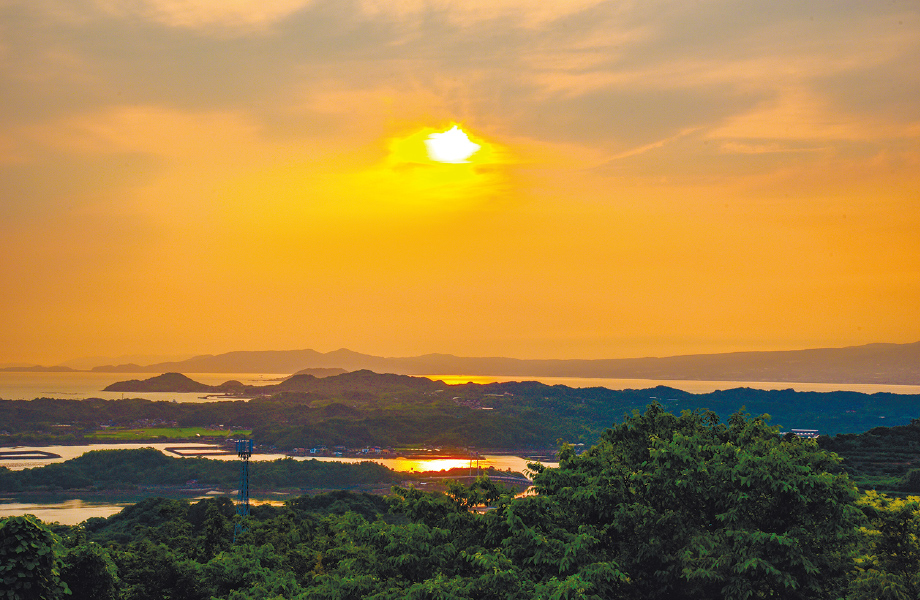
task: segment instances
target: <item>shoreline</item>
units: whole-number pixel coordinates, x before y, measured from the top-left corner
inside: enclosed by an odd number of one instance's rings
[[[457,449],[445,451],[413,449],[409,450],[394,450],[384,455],[375,453],[350,450],[340,456],[328,452],[321,454],[297,453],[290,451],[254,451],[253,455],[301,458],[366,458],[371,461],[377,458],[395,458],[441,460],[469,460],[488,455],[497,456],[516,456],[523,459],[551,459],[558,453],[558,448],[484,448],[480,449],[463,450]],[[0,461],[21,457],[9,457],[4,456],[17,453],[16,448],[44,448],[56,446],[96,446],[128,444],[177,444],[176,450],[184,449],[181,444],[199,444],[227,448],[227,451],[182,454],[167,448],[170,453],[183,457],[229,456],[237,454],[226,438],[207,437],[185,438],[170,438],[154,437],[148,438],[117,440],[104,439],[64,440],[55,440],[48,442],[7,443],[0,441]]]

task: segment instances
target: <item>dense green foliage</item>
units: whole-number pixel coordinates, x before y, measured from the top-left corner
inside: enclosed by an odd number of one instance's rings
[[[884,600],[914,600],[920,597],[920,498],[916,497],[892,499],[870,490],[860,501],[859,505],[870,523],[863,531],[863,553],[857,560],[857,570],[851,586],[857,597]]]
[[[920,567],[920,499],[894,500],[872,493],[861,498],[834,455],[821,450],[814,441],[780,435],[762,419],[736,414],[723,424],[714,413],[696,411],[674,416],[656,404],[603,433],[598,444],[580,454],[565,446],[558,469],[536,467],[535,494],[520,497],[486,477],[469,486],[452,483],[444,495],[411,488],[396,488],[389,499],[345,493],[298,498],[280,506],[255,506],[238,543],[231,543],[235,516],[229,499],[210,499],[191,504],[180,500],[148,499],[106,519],[91,519],[80,528],[56,527],[64,549],[53,540],[43,542],[63,563],[61,579],[77,594],[109,597],[113,588],[122,600],[183,599],[193,600],[358,599],[519,599],[607,598],[654,599],[845,598],[853,600],[917,598]]]
[[[920,419],[913,419],[909,424],[891,427],[877,427],[861,434],[840,434],[832,438],[823,436],[818,439],[821,448],[837,453],[843,460],[842,465],[856,483],[862,488],[897,493],[920,493]]]
[[[108,551],[95,542],[87,542],[83,538],[79,544],[67,549],[63,558],[63,567],[61,571],[61,579],[68,583],[72,592],[70,596],[70,600],[115,600],[121,597],[120,590],[120,583],[117,573],[117,569]]]
[[[835,473],[835,460],[810,441],[780,436],[761,419],[747,420],[737,413],[723,426],[713,413],[687,413],[677,418],[653,404],[647,412],[605,432],[599,444],[578,457],[570,449],[561,456],[560,470],[545,470],[535,481],[539,494],[514,509],[521,519],[520,529],[535,541],[546,539],[549,533],[568,544],[537,544],[542,562],[573,565],[559,575],[590,583],[579,564],[615,563],[625,578],[618,585],[626,598],[708,598],[729,597],[838,598],[845,587],[851,550],[860,516],[854,505],[856,490],[843,474]],[[593,584],[601,596],[609,596],[601,580]],[[557,506],[567,507],[560,513],[553,510]]]
[[[233,489],[239,484],[239,464],[234,461],[222,461],[203,458],[173,458],[151,448],[142,449],[96,450],[67,461],[19,471],[12,471],[0,466],[0,492],[12,492],[28,490],[41,490],[50,491],[79,488],[112,489],[133,488],[139,486],[182,485],[191,480],[199,484]],[[301,461],[285,458],[272,461],[259,462],[259,468],[250,470],[250,485],[255,489],[289,489],[346,487],[361,484],[380,484],[387,485],[401,481],[407,478],[375,462],[345,463],[332,461],[324,462],[313,460]]]
[[[67,586],[60,581],[60,562],[59,539],[43,524],[29,516],[24,517],[11,517],[0,521],[0,597],[12,600],[36,600],[55,597],[67,591]]]
[[[359,371],[320,379],[305,374],[272,386],[246,387],[246,392],[257,396],[250,400],[192,403],[153,402],[141,399],[112,400],[62,400],[43,398],[30,401],[0,401],[3,443],[81,442],[104,426],[130,428],[160,425],[251,429],[258,443],[285,449],[326,445],[416,447],[423,445],[511,449],[556,447],[558,439],[592,445],[608,425],[653,401],[672,411],[708,409],[725,419],[743,407],[755,414],[769,413],[782,428],[816,429],[825,434],[865,431],[880,425],[901,425],[917,417],[918,395],[827,393],[738,389],[696,395],[662,386],[645,390],[612,390],[604,388],[574,388],[530,382],[450,385],[422,378]]]

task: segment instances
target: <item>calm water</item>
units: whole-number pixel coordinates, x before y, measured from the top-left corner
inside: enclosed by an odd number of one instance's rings
[[[49,500],[41,502],[21,502],[13,500],[6,501],[0,497],[0,517],[19,516],[31,514],[48,523],[57,522],[68,525],[75,525],[93,517],[108,517],[117,513],[133,502],[128,501],[120,502],[101,501],[97,502],[73,498],[61,500]]]
[[[33,451],[42,451],[59,455],[59,458],[37,459],[22,459],[14,458],[10,460],[0,460],[0,465],[15,471],[27,468],[32,468],[54,463],[58,463],[75,458],[92,450],[125,449],[134,449],[146,447],[152,447],[174,457],[179,456],[173,453],[166,452],[165,448],[178,446],[187,447],[198,447],[204,449],[214,449],[215,445],[188,443],[151,443],[126,443],[36,446],[8,446],[0,447],[0,450]],[[207,457],[221,459],[225,457]],[[236,455],[228,458],[237,459]]]
[[[35,498],[31,497],[26,501],[19,499],[8,499],[0,498],[0,518],[11,516],[19,516],[31,514],[48,523],[53,522],[69,525],[75,525],[93,517],[108,517],[118,513],[127,506],[136,503],[152,495],[126,494],[117,494],[105,499],[68,498],[60,495]],[[236,496],[214,492],[205,494],[188,494],[187,498],[192,502],[207,497],[227,496],[235,502]],[[282,501],[263,498],[251,498],[251,504],[282,504]]]
[[[705,381],[556,377],[504,377],[436,374],[426,376],[449,384],[502,382],[527,380],[539,381],[548,385],[565,385],[571,387],[604,387],[615,390],[632,389],[647,389],[662,385],[692,393],[701,393],[744,387],[767,390],[793,389],[799,391],[829,392],[842,390],[869,393],[884,392],[900,394],[920,394],[920,385],[840,384],[777,382]],[[153,400],[184,402],[218,401],[224,398],[203,398],[201,393],[139,393],[101,392],[103,388],[115,382],[133,379],[146,379],[156,375],[152,373],[22,373],[0,372],[0,399],[29,400],[39,397],[69,398],[82,399],[92,397],[108,399],[119,399],[125,397],[141,397]],[[238,373],[193,373],[188,376],[198,382],[210,385],[217,385],[229,380],[236,380],[248,385],[267,385],[287,376],[283,374]]]
[[[696,394],[702,394],[738,388],[747,388],[765,390],[786,390],[791,389],[802,392],[854,391],[869,394],[883,392],[897,394],[920,394],[920,385],[856,384],[781,382],[718,381],[670,380],[595,378],[506,376],[448,375],[426,375],[425,377],[443,381],[448,384],[505,382],[514,381],[536,381],[549,385],[563,385],[574,388],[602,387],[614,390],[639,389],[649,389],[660,385]]]
[[[0,517],[17,516],[32,514],[47,522],[56,521],[65,524],[73,525],[92,517],[107,517],[117,513],[126,506],[140,500],[145,496],[131,495],[96,500],[66,497],[57,495],[44,498],[29,498],[28,502],[18,499],[0,497]],[[40,460],[14,461],[0,461],[0,465],[16,470],[35,467],[76,457],[90,450],[153,447],[171,456],[177,456],[164,450],[168,447],[181,446],[186,447],[193,446],[205,449],[215,449],[214,445],[177,443],[134,444],[121,443],[117,444],[95,444],[72,446],[24,446],[12,448],[18,450],[40,450],[62,455],[60,458]],[[322,461],[358,462],[372,460],[400,472],[419,472],[471,467],[471,462],[467,459],[382,458],[343,458],[321,457],[314,459]],[[510,469],[515,472],[526,472],[528,460],[517,456],[495,455],[481,456],[478,465],[483,468],[492,467],[501,470]],[[284,456],[275,454],[253,454],[251,461],[266,461],[275,460]],[[235,455],[207,457],[219,460],[238,460]],[[257,498],[254,503],[273,502],[269,499]],[[294,460],[313,460],[309,457],[295,457]],[[557,466],[557,463],[546,462],[546,466]],[[192,498],[205,497],[199,495]]]
[[[206,450],[221,449],[216,445],[172,442],[173,443],[133,443],[89,444],[66,446],[18,446],[1,448],[7,450],[42,451],[60,455],[60,458],[0,460],[0,465],[13,470],[38,467],[52,463],[57,463],[77,457],[92,450],[123,449],[133,449],[145,447],[152,447],[172,457],[179,456],[165,450],[170,447],[199,448]],[[438,458],[426,459],[422,457],[407,458],[401,457],[381,457],[374,455],[359,458],[345,457],[293,457],[296,461],[311,460],[358,463],[368,461],[376,462],[396,471],[405,472],[415,471],[419,472],[444,470],[454,468],[470,467],[470,460],[465,458]],[[493,467],[499,470],[510,469],[517,472],[524,472],[529,459],[506,455],[482,455],[478,463],[482,468]],[[284,458],[284,454],[265,454],[257,453],[252,455],[251,461],[269,461]],[[206,456],[210,459],[235,461],[239,459],[235,454],[219,456]]]
[[[202,393],[130,392],[102,392],[104,388],[116,382],[135,379],[142,380],[155,376],[155,373],[93,373],[81,372],[59,373],[30,373],[0,372],[0,398],[8,400],[28,400],[43,397],[84,399],[88,398],[119,399],[123,398],[140,397],[156,401],[197,402],[225,400],[225,398],[202,398]],[[236,380],[248,385],[267,385],[276,382],[288,375],[280,374],[236,373],[197,373],[189,375],[193,380],[208,385],[218,385],[229,380]]]

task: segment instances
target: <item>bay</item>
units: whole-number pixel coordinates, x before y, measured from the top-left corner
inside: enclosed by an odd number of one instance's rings
[[[67,525],[75,525],[94,517],[106,518],[118,513],[126,507],[157,495],[151,492],[145,494],[129,493],[111,493],[89,497],[72,497],[60,494],[9,498],[0,498],[0,518],[31,514],[47,523],[55,522]],[[170,497],[180,496],[192,502],[205,498],[225,496],[235,502],[237,496],[218,492],[202,494],[197,491],[183,494],[171,493]],[[252,505],[264,504],[280,505],[281,501],[276,499],[257,497],[249,499]]]
[[[73,525],[94,517],[108,517],[121,511],[125,507],[151,495],[126,494],[122,493],[100,495],[92,494],[87,498],[64,492],[46,496],[23,496],[0,498],[0,518],[32,514],[44,521]],[[445,458],[427,458],[423,454],[410,457],[370,457],[366,458],[338,457],[292,457],[295,461],[312,460],[357,463],[371,460],[399,472],[415,472],[438,471],[456,468],[470,469],[470,474],[477,474],[479,468],[485,469],[489,467],[527,474],[527,464],[532,461],[524,457],[509,455],[482,455],[477,462],[463,457]],[[115,444],[90,444],[67,446],[21,446],[8,449],[31,451],[42,451],[60,455],[59,458],[10,462],[0,460],[0,465],[16,470],[37,467],[74,458],[92,450],[119,449],[152,447],[170,456],[177,456],[167,451],[169,447],[181,446],[185,448],[195,447],[204,450],[220,450],[219,446],[207,444],[171,443],[119,443]],[[281,454],[257,454],[252,455],[251,462],[276,460],[285,456]],[[208,456],[209,459],[236,461],[238,456],[229,454],[220,456]],[[226,495],[218,492],[204,495],[198,492],[191,494],[183,494],[194,500],[211,495]],[[253,503],[278,503],[275,499],[253,496]],[[556,462],[543,462],[547,467],[559,466]],[[171,490],[170,496],[177,494],[175,490]]]
[[[13,470],[39,467],[44,465],[63,462],[93,450],[134,449],[147,447],[156,449],[171,457],[180,457],[176,453],[168,452],[169,448],[182,447],[184,453],[189,449],[194,448],[206,451],[223,450],[219,445],[201,443],[167,442],[165,443],[116,443],[40,446],[20,446],[4,447],[3,450],[28,451],[40,451],[60,455],[56,458],[0,460],[0,465]],[[455,468],[467,468],[477,463],[466,457],[455,457],[447,458],[436,456],[428,458],[422,453],[417,453],[410,457],[386,457],[375,455],[370,455],[359,457],[331,457],[291,456],[296,461],[313,460],[335,462],[357,463],[369,461],[378,463],[398,472],[420,472],[445,470]],[[479,467],[524,472],[530,459],[511,455],[481,455],[478,461]],[[251,458],[251,462],[270,461],[286,457],[289,455],[274,453],[254,453]],[[205,456],[209,459],[229,461],[239,460],[235,454]]]
[[[8,460],[0,460],[0,465],[14,471],[29,468],[33,468],[54,463],[60,463],[80,456],[93,450],[134,449],[149,447],[159,450],[170,456],[176,457],[178,456],[165,450],[170,447],[197,448],[204,450],[219,450],[220,448],[212,444],[178,442],[154,443],[110,443],[38,446],[2,446],[0,450],[13,451],[26,451],[45,452],[59,456],[55,458],[25,459],[15,458]],[[236,460],[237,456],[228,456],[226,458]],[[220,456],[207,458],[224,458]]]
[[[498,382],[535,381],[548,385],[562,385],[574,388],[601,387],[614,390],[643,390],[661,386],[672,388],[695,394],[706,394],[716,391],[740,388],[748,388],[762,390],[786,390],[790,389],[800,392],[818,392],[851,391],[868,394],[881,393],[904,394],[920,394],[920,385],[865,384],[853,383],[772,382],[758,381],[725,381],[645,379],[598,378],[506,376],[451,375],[425,375],[425,377],[451,384],[474,383],[482,384]]]
[[[76,498],[57,499],[41,501],[23,501],[12,499],[7,500],[0,498],[0,518],[18,516],[29,514],[33,515],[47,523],[56,522],[67,525],[75,525],[93,517],[109,517],[119,512],[134,501],[95,501]]]
[[[26,372],[0,372],[0,399],[11,400],[30,400],[41,397],[82,399],[91,398],[99,398],[110,400],[129,398],[143,398],[156,401],[198,402],[230,400],[234,398],[207,396],[201,393],[149,392],[103,392],[104,388],[114,383],[134,379],[143,380],[157,375],[153,373],[106,373],[84,372],[36,373]],[[289,375],[283,374],[245,373],[195,373],[190,376],[196,381],[208,385],[218,385],[230,380],[235,380],[247,385],[269,385]]]

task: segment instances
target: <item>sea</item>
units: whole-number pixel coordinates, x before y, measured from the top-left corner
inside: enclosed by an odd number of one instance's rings
[[[40,495],[30,494],[24,495],[6,494],[0,493],[0,518],[32,514],[46,522],[74,525],[93,517],[108,517],[152,494],[127,493],[78,495],[63,493]],[[292,456],[297,461],[310,460],[358,463],[366,461],[376,462],[399,472],[419,472],[440,471],[457,468],[468,469],[473,473],[490,467],[529,475],[528,463],[535,462],[525,457],[506,455],[484,455],[474,458],[427,458],[423,456],[403,457],[369,457],[365,458]],[[171,456],[177,456],[168,449],[180,445],[184,454],[194,447],[207,450],[221,449],[215,445],[182,443],[115,443],[60,446],[21,446],[0,448],[0,450],[37,451],[59,455],[55,458],[0,461],[0,465],[13,470],[20,470],[68,460],[93,450],[124,449],[151,447]],[[177,493],[191,500],[227,494],[219,490],[196,489],[185,492],[170,489],[171,496]],[[251,462],[272,461],[286,456],[282,454],[256,453],[251,456]],[[256,496],[252,497],[255,504],[279,504],[279,500],[273,496]],[[239,460],[236,455],[206,456],[210,459],[233,461]],[[554,467],[559,463],[543,461],[544,466]]]
[[[842,384],[788,382],[713,381],[507,376],[502,377],[456,374],[434,374],[425,376],[452,385],[467,383],[484,383],[514,381],[536,381],[549,385],[563,385],[571,387],[603,387],[616,390],[653,388],[661,385],[697,394],[743,387],[766,390],[787,390],[824,392],[839,391],[854,391],[869,394],[881,392],[899,394],[920,394],[920,385]],[[142,397],[154,401],[185,402],[208,402],[228,400],[224,397],[195,393],[138,393],[102,392],[104,387],[119,381],[151,378],[155,373],[104,373],[86,372],[40,373],[0,372],[0,400],[29,400],[40,397],[82,399],[90,398],[119,399],[129,397]],[[99,499],[54,496],[45,498],[28,498],[0,497],[0,517],[33,514],[46,521],[67,524],[77,524],[91,517],[113,515],[141,498],[136,496]],[[121,443],[68,446],[20,447],[16,450],[40,450],[61,456],[53,459],[1,461],[0,465],[13,469],[31,468],[54,462],[60,462],[94,449],[153,447],[165,452],[176,443]],[[371,457],[375,461],[398,471],[431,471],[470,466],[469,460],[436,458],[430,460],[420,459]],[[287,374],[263,373],[193,373],[188,376],[202,384],[216,385],[232,379],[248,385],[268,385],[286,378]],[[495,455],[480,456],[479,466],[525,473],[529,461],[526,457]],[[282,455],[256,454],[252,460],[274,460]],[[346,462],[360,462],[363,458],[322,458],[316,460],[334,460]],[[237,460],[234,455],[208,457],[223,460]],[[310,457],[295,457],[295,460],[310,460]],[[261,501],[272,502],[270,498]]]
[[[101,390],[113,383],[135,379],[142,380],[154,377],[158,373],[118,373],[72,372],[35,373],[27,372],[0,372],[0,399],[11,400],[29,400],[42,397],[79,399],[100,398],[109,400],[140,397],[155,401],[198,402],[225,400],[229,398],[197,393],[147,392],[142,393],[120,392],[106,392]],[[234,379],[246,385],[268,385],[276,383],[291,375],[286,374],[247,373],[196,373],[188,375],[195,381],[208,385],[217,385]]]
[[[450,384],[503,382],[512,381],[536,381],[549,385],[563,385],[576,388],[601,387],[615,390],[646,389],[663,386],[698,394],[743,387],[766,390],[787,390],[824,392],[839,391],[854,391],[870,394],[878,392],[901,394],[920,394],[920,385],[856,384],[746,381],[707,381],[595,378],[511,376],[485,376],[465,374],[433,374],[423,376]],[[0,400],[29,400],[42,397],[83,399],[88,398],[118,399],[132,397],[141,397],[156,401],[201,402],[227,400],[225,397],[195,393],[148,392],[143,393],[107,392],[101,391],[112,383],[134,379],[142,380],[158,375],[154,373],[113,373],[79,372],[47,373],[0,372]],[[189,373],[189,377],[198,382],[209,385],[218,385],[231,379],[247,385],[269,385],[283,380],[289,374],[255,373]]]

